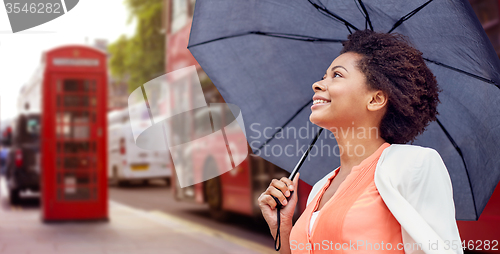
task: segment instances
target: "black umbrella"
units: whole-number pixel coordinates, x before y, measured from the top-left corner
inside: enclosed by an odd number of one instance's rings
[[[320,128],[309,122],[313,91],[310,86],[322,77],[326,69],[339,54],[347,35],[358,29],[371,29],[378,32],[396,32],[408,36],[414,46],[422,52],[427,64],[436,76],[441,89],[438,121],[429,125],[427,129],[413,144],[434,148],[440,153],[449,171],[454,188],[456,218],[462,220],[477,220],[500,178],[500,116],[497,112],[500,107],[500,63],[490,42],[467,0],[431,0],[427,1],[375,0],[370,1],[320,0],[209,0],[196,3],[189,44],[188,48],[218,89],[226,102],[238,105],[245,120],[246,137],[254,153],[291,172]],[[324,131],[320,136],[309,156],[304,162],[301,169],[301,179],[312,184],[340,165],[334,149],[327,151],[321,147],[335,148],[336,142],[331,132]]]

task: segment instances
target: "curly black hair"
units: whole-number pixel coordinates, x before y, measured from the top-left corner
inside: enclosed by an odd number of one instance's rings
[[[388,94],[387,110],[380,123],[380,136],[388,143],[404,144],[409,142],[413,142],[418,135],[424,132],[429,123],[436,120],[437,108],[439,102],[439,94],[442,90],[438,86],[436,78],[425,63],[421,52],[413,47],[406,36],[395,33],[380,33],[369,30],[359,30],[348,36],[348,40],[343,42],[343,48],[340,53],[353,52],[363,56],[357,63],[360,71],[366,76],[367,84],[370,89],[381,90]]]

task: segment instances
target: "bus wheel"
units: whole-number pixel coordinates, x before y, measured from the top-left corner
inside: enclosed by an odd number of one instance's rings
[[[167,187],[170,187],[171,185],[171,178],[169,177],[165,178],[164,179],[165,183]]]
[[[207,202],[209,206],[209,211],[212,218],[218,221],[224,222],[228,220],[228,212],[222,209],[222,193],[220,181],[220,177],[219,176],[206,180],[205,189],[205,193],[207,198]]]

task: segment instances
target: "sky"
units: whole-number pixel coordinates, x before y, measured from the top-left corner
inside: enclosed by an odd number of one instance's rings
[[[14,117],[17,113],[17,100],[20,89],[31,77],[40,63],[42,52],[62,45],[73,44],[93,45],[95,39],[106,39],[109,43],[115,41],[122,34],[130,36],[135,32],[135,22],[128,23],[129,13],[122,0],[80,0],[75,7],[64,15],[46,23],[30,29],[16,33],[12,32],[4,4],[0,4],[0,119],[4,120]]]

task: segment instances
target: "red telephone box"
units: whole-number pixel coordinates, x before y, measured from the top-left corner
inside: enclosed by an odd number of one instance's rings
[[[44,75],[40,83],[41,95],[41,140],[40,153],[41,160],[42,220],[47,221],[70,220],[108,220],[108,212],[107,176],[106,172],[107,158],[106,154],[107,126],[107,78],[106,57],[105,53],[89,47],[81,46],[64,46],[46,52],[43,57],[41,70]]]

